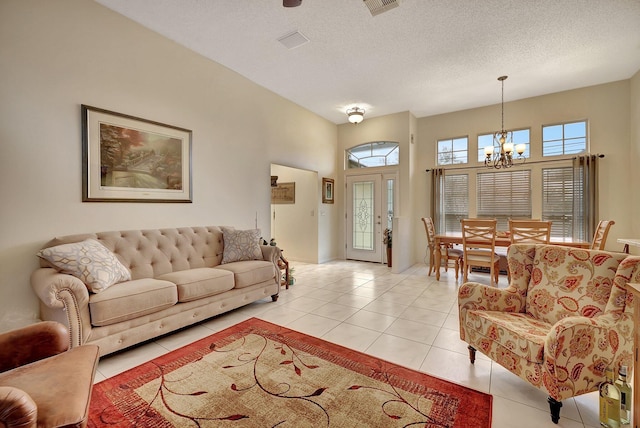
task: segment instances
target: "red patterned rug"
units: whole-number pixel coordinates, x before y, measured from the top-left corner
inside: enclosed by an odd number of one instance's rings
[[[296,427],[490,427],[492,396],[452,383],[264,321],[253,318],[160,357],[95,385],[90,408],[89,427]]]

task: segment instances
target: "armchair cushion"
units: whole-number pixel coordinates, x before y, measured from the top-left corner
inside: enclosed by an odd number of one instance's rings
[[[530,314],[490,311],[467,311],[467,321],[473,323],[482,337],[477,340],[483,353],[489,352],[491,343],[495,341],[519,357],[531,362],[542,363],[544,353],[546,336],[553,325],[533,318]]]

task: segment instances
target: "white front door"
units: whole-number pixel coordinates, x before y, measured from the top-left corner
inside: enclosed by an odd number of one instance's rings
[[[382,263],[384,254],[382,241],[383,221],[386,228],[386,221],[382,214],[382,191],[381,187],[382,175],[371,175],[347,176],[347,213],[346,217],[347,223],[347,246],[346,253],[347,259],[376,262]]]

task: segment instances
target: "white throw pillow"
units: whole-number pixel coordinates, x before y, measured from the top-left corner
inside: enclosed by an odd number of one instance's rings
[[[60,245],[40,250],[37,255],[50,263],[61,272],[72,275],[83,281],[91,292],[97,293],[104,290],[113,284],[131,279],[130,271],[124,266],[110,250],[96,240],[88,239],[81,242]]]
[[[252,260],[262,260],[263,256],[260,248],[259,241],[261,234],[259,229],[245,230],[236,230],[232,228],[222,227],[224,247],[222,264],[239,261]]]

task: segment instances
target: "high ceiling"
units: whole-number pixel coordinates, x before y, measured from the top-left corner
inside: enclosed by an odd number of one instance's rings
[[[363,0],[303,0],[300,7],[284,8],[281,0],[95,0],[102,4],[202,55],[235,71],[260,85],[337,124],[348,122],[345,109],[356,105],[366,109],[365,119],[408,110],[420,117],[500,103],[500,85],[496,78],[505,74],[505,101],[509,101],[630,78],[640,69],[640,0],[398,0],[399,6],[373,17]],[[310,40],[290,50],[277,40],[295,31]]]

